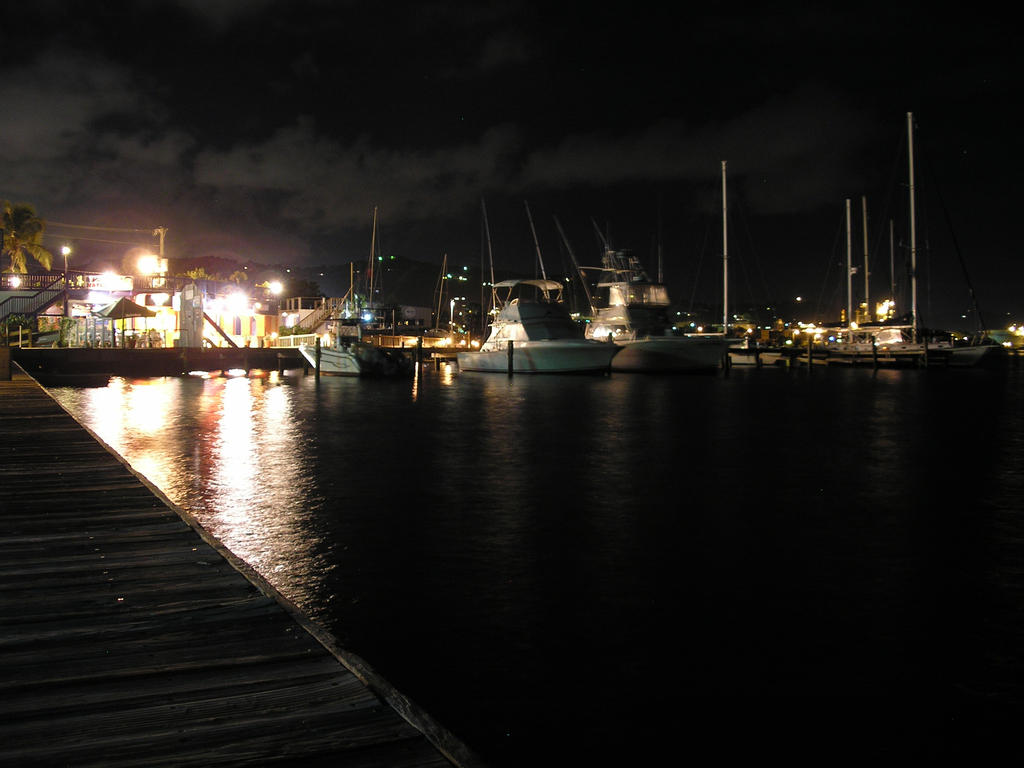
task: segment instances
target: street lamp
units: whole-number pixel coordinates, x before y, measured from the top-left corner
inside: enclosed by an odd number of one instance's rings
[[[64,258],[64,264],[63,281],[64,285],[63,308],[63,316],[67,318],[69,313],[68,288],[68,259],[71,249],[67,244],[61,247],[61,252]]]

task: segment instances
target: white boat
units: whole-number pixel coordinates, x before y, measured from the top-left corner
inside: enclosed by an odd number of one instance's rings
[[[562,300],[562,284],[546,279],[503,280],[494,286],[495,300],[495,314],[486,340],[477,351],[459,351],[456,357],[460,371],[528,373],[598,373],[606,371],[620,347],[610,343],[585,339],[581,331],[571,318]]]
[[[299,348],[300,353],[315,370],[319,364],[320,373],[343,376],[360,376],[362,367],[358,356],[352,343],[346,343],[336,334],[328,345],[303,344]]]
[[[720,368],[730,346],[743,341],[716,334],[674,335],[668,315],[669,300],[666,286],[650,281],[637,261],[626,251],[615,251],[605,248],[604,268],[610,277],[596,284],[599,293],[585,332],[585,338],[601,341],[611,341],[620,349],[611,362],[611,370],[625,372],[688,372],[711,371]]]
[[[415,366],[412,360],[399,350],[386,350],[353,338],[337,334],[333,334],[327,344],[304,344],[299,346],[299,353],[316,369],[319,355],[319,370],[321,374],[340,376],[399,376],[412,375],[415,371]]]
[[[611,371],[630,372],[713,372],[724,365],[730,348],[744,343],[743,339],[727,336],[728,310],[724,310],[726,331],[720,334],[688,334],[675,331],[668,315],[670,303],[667,288],[660,280],[652,281],[637,258],[629,250],[614,250],[595,225],[595,229],[604,246],[601,269],[603,276],[596,285],[598,297],[590,296],[591,314],[585,333],[586,338],[597,340],[610,340],[621,349],[612,360]],[[727,275],[725,259],[723,257],[723,274]],[[723,196],[724,192],[724,166],[723,162]],[[723,287],[727,297],[727,282]]]

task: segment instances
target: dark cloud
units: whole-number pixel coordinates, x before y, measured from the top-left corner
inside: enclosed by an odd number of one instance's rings
[[[518,221],[523,198],[535,199],[537,210],[584,222],[592,215],[627,220],[618,225],[637,242],[649,240],[654,218],[647,210],[656,199],[667,205],[665,240],[682,248],[690,234],[672,229],[685,219],[714,216],[713,191],[721,160],[728,161],[730,188],[749,217],[767,260],[831,247],[834,212],[846,197],[880,199],[891,183],[906,110],[916,111],[928,133],[935,170],[953,188],[948,197],[969,230],[960,239],[982,253],[994,251],[1010,183],[997,147],[1011,136],[997,110],[1011,104],[1014,53],[1000,20],[934,11],[922,16],[897,3],[845,11],[781,3],[749,9],[718,3],[680,9],[639,2],[624,10],[569,4],[436,2],[366,5],[354,2],[149,0],[133,3],[67,4],[44,1],[19,10],[20,34],[0,54],[2,197],[32,202],[46,219],[108,225],[169,226],[168,246],[183,255],[221,247],[273,260],[361,258],[371,210],[380,207],[394,242],[413,258],[478,248],[480,198],[490,199],[497,223],[506,205]],[[13,28],[13,6],[3,7],[0,24]],[[993,208],[977,204],[986,189],[993,191]],[[806,275],[819,266],[805,262],[796,271]]]

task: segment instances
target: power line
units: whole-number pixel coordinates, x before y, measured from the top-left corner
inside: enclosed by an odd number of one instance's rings
[[[95,226],[71,224],[47,221],[47,226],[63,227],[67,228],[116,232],[147,232],[155,235],[159,229],[155,227],[147,229],[131,229]]]
[[[152,243],[145,243],[94,238],[46,232],[43,236],[58,239],[94,242],[131,245],[141,247],[150,247]]]

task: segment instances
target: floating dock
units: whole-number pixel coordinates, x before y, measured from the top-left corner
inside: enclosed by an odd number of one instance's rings
[[[57,404],[34,379],[15,364],[9,381],[0,377],[0,696],[0,763],[5,765],[202,766],[297,764],[308,766],[480,767],[479,758],[355,656],[344,651],[282,596],[140,476]]]

